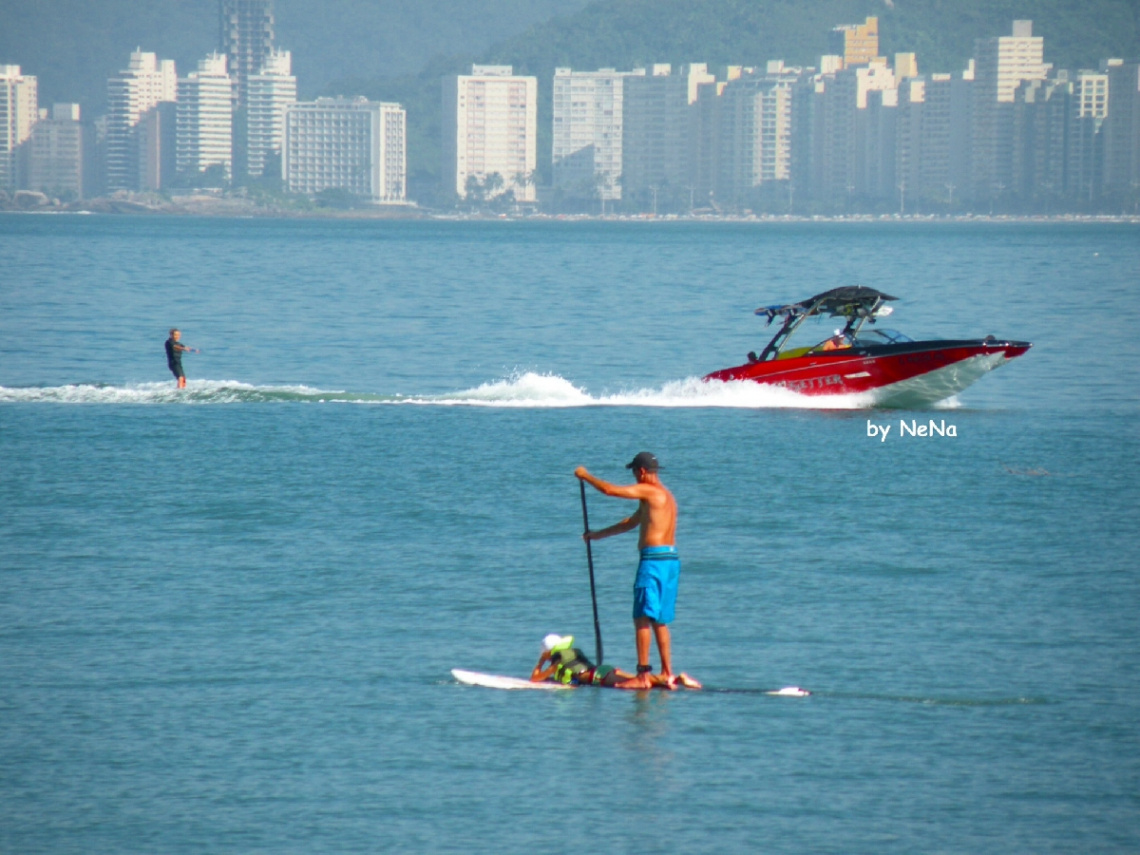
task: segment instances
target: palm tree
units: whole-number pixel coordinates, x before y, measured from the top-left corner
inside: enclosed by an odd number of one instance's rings
[[[536,180],[536,174],[534,170],[529,171],[521,171],[514,174],[513,179],[513,183],[523,197],[528,196],[527,188],[535,184]]]
[[[502,175],[496,171],[486,176],[483,183],[484,198],[491,199],[498,195],[501,191],[505,183]]]
[[[483,184],[476,175],[469,175],[466,180],[465,187],[465,197],[472,205],[482,202],[485,197],[485,188]]]

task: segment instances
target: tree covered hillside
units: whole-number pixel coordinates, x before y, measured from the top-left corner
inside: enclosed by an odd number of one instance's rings
[[[1093,67],[1103,56],[1140,56],[1140,4],[1133,0],[806,0],[602,0],[567,20],[538,25],[492,48],[487,57],[516,64],[538,74],[563,64],[581,68],[622,67],[653,62],[707,62],[711,64],[759,64],[778,57],[799,65],[815,64],[828,49],[828,32],[837,25],[860,23],[870,14],[879,17],[880,47],[885,56],[907,51],[917,52],[921,72],[958,71],[972,55],[975,39],[1009,34],[1012,20],[1025,17],[1034,21],[1034,33],[1045,38],[1047,60],[1062,68]]]

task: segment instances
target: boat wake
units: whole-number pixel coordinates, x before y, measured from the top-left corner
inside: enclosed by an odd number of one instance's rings
[[[453,406],[520,409],[602,407],[785,409],[849,410],[871,408],[876,402],[868,393],[828,396],[805,396],[789,390],[747,381],[707,382],[697,377],[666,383],[662,387],[598,392],[593,394],[556,374],[524,372],[457,392],[427,395],[390,395],[319,389],[303,385],[281,386],[257,386],[234,381],[191,380],[181,391],[169,383],[149,383],[124,385],[82,384],[48,387],[0,387],[0,403],[115,404],[157,405],[162,404],[187,404],[300,403],[386,405]],[[953,399],[941,406],[957,404]]]
[[[186,388],[179,390],[171,383],[148,383],[119,386],[95,383],[48,387],[0,387],[0,403],[123,404],[226,404],[284,402],[319,402],[330,400],[333,396],[344,401],[357,399],[380,400],[381,396],[322,391],[305,386],[256,386],[235,381],[188,380]]]
[[[854,409],[871,405],[870,397],[863,395],[832,396],[826,399],[806,396],[781,388],[744,381],[729,382],[705,381],[698,376],[666,383],[662,387],[608,391],[592,394],[558,375],[525,372],[471,389],[446,395],[402,399],[407,403],[496,407],[539,408],[603,407],[704,408],[769,409],[774,408]]]

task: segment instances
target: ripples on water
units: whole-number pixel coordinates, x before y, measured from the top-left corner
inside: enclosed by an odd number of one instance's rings
[[[301,223],[1,217],[0,260],[0,850],[16,852],[484,851],[623,852],[1136,851],[1140,763],[1135,522],[1139,503],[1134,275],[1140,264],[1137,228],[1116,226],[468,224]],[[656,450],[680,503],[683,576],[675,633],[675,660],[717,691],[642,696],[617,692],[511,693],[456,685],[451,667],[525,676],[546,632],[572,633],[594,648],[576,464],[616,481],[639,448]],[[746,384],[705,384],[694,378],[740,359],[766,332],[750,310],[856,281],[902,297],[892,322],[916,337],[1000,335],[1035,341],[1030,354],[985,377],[940,411],[885,411]],[[635,547],[623,538],[595,543],[600,621],[611,660],[633,666],[629,592]],[[160,347],[171,324],[204,353],[187,358],[188,390],[174,390]],[[952,422],[956,437],[898,437],[900,419]],[[600,527],[630,512],[626,503],[590,494],[590,521]],[[785,684],[812,689],[805,699],[762,694]],[[895,427],[886,442],[868,437],[869,422]]]

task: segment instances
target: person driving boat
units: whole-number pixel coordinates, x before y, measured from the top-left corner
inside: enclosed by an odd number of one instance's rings
[[[823,342],[819,349],[825,351],[829,351],[847,348],[851,347],[851,344],[844,332],[837,329],[832,337]]]

